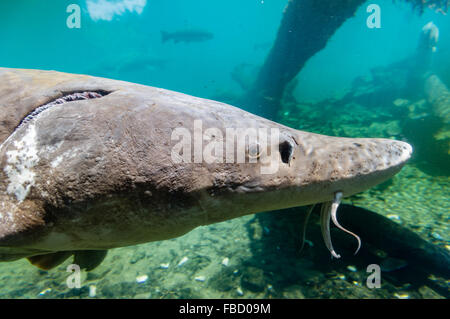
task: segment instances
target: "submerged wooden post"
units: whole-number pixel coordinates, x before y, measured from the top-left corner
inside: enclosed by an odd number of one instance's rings
[[[362,0],[350,0],[346,1],[338,0],[319,1],[315,0],[289,0],[287,6],[284,11],[282,21],[274,44],[252,88],[244,100],[248,109],[256,114],[270,118],[275,118],[285,87],[298,73],[312,56],[325,47],[328,40],[343,23],[350,17],[354,15],[358,7],[366,1]]]
[[[431,21],[423,27],[419,42],[418,47],[413,66],[414,70],[424,82],[424,91],[428,101],[432,107],[433,114],[441,119],[444,124],[448,126],[450,123],[450,92],[447,87],[433,71],[432,62],[432,58],[437,46],[439,38],[439,29]]]

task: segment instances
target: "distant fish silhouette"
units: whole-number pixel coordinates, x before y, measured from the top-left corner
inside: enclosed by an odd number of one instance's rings
[[[209,40],[211,40],[214,36],[212,33],[203,31],[187,30],[181,30],[183,31],[179,31],[171,32],[161,31],[161,40],[163,44],[167,41],[173,40],[174,43],[183,42],[187,43],[192,42],[203,42]]]

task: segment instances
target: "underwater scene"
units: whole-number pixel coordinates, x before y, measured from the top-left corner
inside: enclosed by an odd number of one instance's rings
[[[201,298],[348,299],[448,299],[450,294],[450,3],[446,0],[288,0],[17,0],[0,2],[0,254],[0,298],[53,299],[79,298],[170,299]],[[243,163],[222,153],[231,128],[258,128],[258,143],[249,135],[235,135],[239,150],[240,137],[244,146]],[[194,140],[193,146],[178,138],[191,132]],[[196,135],[200,129],[201,146],[199,162]]]

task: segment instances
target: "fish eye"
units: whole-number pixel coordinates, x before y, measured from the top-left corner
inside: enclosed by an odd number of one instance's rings
[[[261,155],[261,148],[259,144],[257,143],[253,143],[249,145],[247,151],[249,158],[256,158],[256,159],[260,157]]]

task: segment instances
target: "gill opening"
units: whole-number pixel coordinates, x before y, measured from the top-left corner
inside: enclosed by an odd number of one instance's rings
[[[100,98],[107,95],[112,92],[101,90],[96,90],[94,91],[82,91],[66,92],[62,92],[62,96],[52,100],[44,104],[39,106],[34,109],[23,118],[18,125],[15,130],[19,129],[20,127],[34,119],[37,116],[46,110],[52,107],[52,106],[59,105],[75,101],[93,99]]]
[[[35,108],[22,119],[17,126],[13,131],[0,145],[0,149],[2,149],[4,145],[7,145],[8,141],[12,138],[19,129],[34,119],[43,112],[53,106],[81,100],[94,99],[103,97],[113,92],[114,91],[96,90],[91,91],[83,91],[61,92],[61,97],[54,98],[46,103]]]

